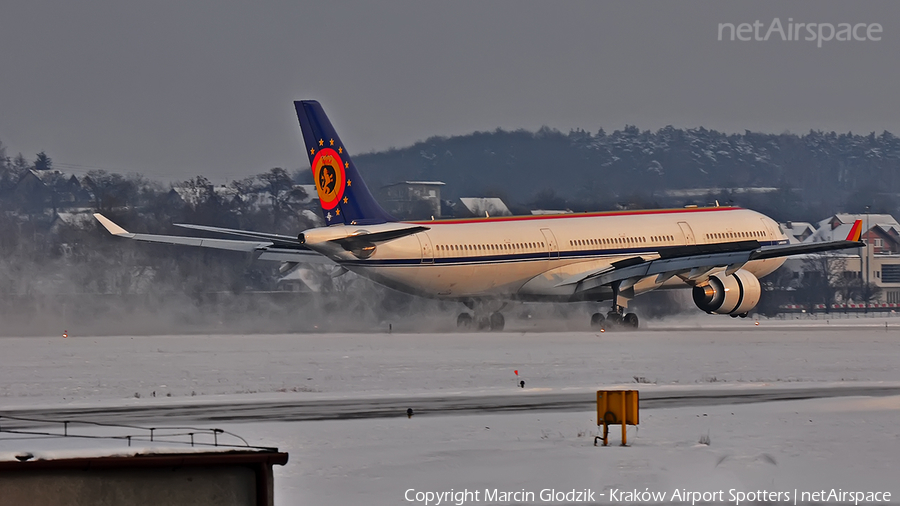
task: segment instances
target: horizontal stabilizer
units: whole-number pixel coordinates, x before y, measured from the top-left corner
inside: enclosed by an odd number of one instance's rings
[[[394,240],[421,232],[429,230],[429,227],[419,226],[381,232],[360,234],[331,240],[331,242],[341,245],[345,250],[350,251],[369,245],[373,245]]]
[[[177,223],[173,226],[190,229],[236,236],[245,237],[249,237],[259,239],[266,239],[278,243],[282,243],[300,246],[301,244],[298,238],[294,236],[289,236],[285,235],[233,229],[191,224],[179,224]]]

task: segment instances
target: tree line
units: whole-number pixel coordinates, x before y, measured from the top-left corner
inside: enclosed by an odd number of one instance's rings
[[[860,134],[812,131],[802,135],[757,133],[729,134],[703,128],[681,129],[670,126],[654,131],[629,126],[612,132],[575,130],[566,133],[553,129],[480,132],[456,137],[433,137],[408,147],[358,156],[357,162],[378,185],[403,180],[440,180],[447,183],[448,196],[503,196],[512,207],[569,208],[576,211],[614,208],[618,206],[648,207],[729,202],[758,210],[782,221],[818,221],[838,211],[863,212],[867,205],[872,212],[896,213],[900,191],[900,140],[890,132]],[[668,189],[711,188],[719,189],[702,198],[676,200],[665,196]],[[762,187],[775,189],[765,194],[735,192],[736,188]]]

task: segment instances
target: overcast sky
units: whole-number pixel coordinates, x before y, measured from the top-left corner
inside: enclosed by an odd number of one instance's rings
[[[315,98],[322,103],[352,154],[403,146],[434,135],[450,135],[502,128],[617,129],[631,123],[642,129],[701,126],[728,131],[806,132],[810,129],[900,133],[900,1],[877,2],[571,1],[502,1],[268,2],[202,1],[91,2],[4,0],[0,9],[0,136],[10,155],[21,152],[31,159],[42,149],[66,171],[75,166],[141,173],[162,180],[179,180],[203,173],[218,183],[280,167],[308,167],[291,101]],[[776,33],[767,41],[718,41],[718,23],[771,23],[775,17],[786,23],[881,23],[880,41],[824,42],[782,41]]]

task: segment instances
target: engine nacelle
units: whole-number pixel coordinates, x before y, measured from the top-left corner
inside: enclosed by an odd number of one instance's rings
[[[758,303],[761,295],[761,290],[759,281],[751,272],[741,269],[728,276],[723,272],[710,276],[708,284],[701,286],[694,286],[693,291],[693,299],[698,308],[709,313],[738,315],[746,313],[753,309]]]

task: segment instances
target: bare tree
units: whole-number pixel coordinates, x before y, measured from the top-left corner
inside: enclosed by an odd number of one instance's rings
[[[263,187],[269,194],[272,206],[272,223],[274,230],[278,231],[280,226],[284,226],[286,217],[295,217],[299,212],[299,208],[294,204],[308,196],[302,187],[295,185],[293,180],[283,168],[273,168],[268,172],[258,175],[257,178]]]
[[[803,277],[797,292],[798,302],[804,303],[811,309],[816,304],[825,304],[825,312],[830,312],[832,304],[836,302],[837,296],[847,282],[845,278],[846,262],[845,258],[827,254],[820,254],[816,255],[808,255],[803,261]]]

